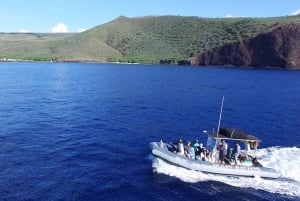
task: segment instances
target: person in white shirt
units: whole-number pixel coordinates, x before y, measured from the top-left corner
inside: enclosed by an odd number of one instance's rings
[[[227,158],[227,153],[228,145],[223,138],[221,141],[220,157],[220,161],[223,165],[225,161],[225,158]]]
[[[181,155],[184,155],[184,148],[182,140],[180,139],[178,143],[178,148],[177,153]]]

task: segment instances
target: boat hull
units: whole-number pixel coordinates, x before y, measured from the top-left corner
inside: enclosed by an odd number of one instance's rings
[[[207,173],[225,175],[232,176],[255,177],[257,176],[262,178],[275,179],[279,178],[280,174],[273,169],[264,167],[245,166],[239,165],[234,165],[218,164],[200,160],[196,160],[190,159],[182,155],[176,154],[168,151],[166,147],[160,145],[160,142],[152,142],[151,144],[152,154],[156,157],[160,158],[168,162],[179,166],[188,169],[202,172]]]

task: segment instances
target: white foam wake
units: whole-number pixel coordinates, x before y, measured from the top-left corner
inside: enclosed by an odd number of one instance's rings
[[[265,167],[269,167],[274,169],[281,173],[282,177],[276,180],[269,180],[260,178],[232,177],[201,173],[201,172],[194,171],[172,165],[160,159],[155,158],[153,161],[153,165],[154,171],[178,178],[185,182],[189,182],[193,183],[203,181],[207,181],[212,180],[222,182],[233,186],[258,189],[264,190],[269,192],[300,197],[300,148],[293,147],[287,148],[273,147],[269,147],[271,148],[259,149],[257,153],[259,160]]]

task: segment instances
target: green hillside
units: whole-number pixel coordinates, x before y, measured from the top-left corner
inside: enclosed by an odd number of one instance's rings
[[[300,15],[291,17],[263,18],[207,18],[191,17],[171,16],[128,18],[122,16],[108,23],[96,27],[82,33],[74,34],[0,34],[0,58],[43,60],[74,61],[112,61],[131,62],[154,63],[178,63],[176,62],[187,60],[215,47],[253,37],[263,32],[267,32],[286,24],[300,22]]]
[[[114,21],[108,24],[94,28],[92,31],[104,37],[108,44],[121,52],[123,56],[120,61],[145,62],[175,62],[179,60],[185,60],[218,46],[242,40],[246,38],[253,37],[259,33],[271,31],[273,29],[287,23],[300,22],[300,17],[265,18],[263,19],[242,18],[210,19],[194,17],[162,16],[164,17],[156,17],[130,18],[121,17]],[[127,27],[122,27],[122,31],[117,28],[126,23]],[[102,33],[109,33],[111,34],[105,35]]]
[[[0,59],[11,59],[34,60],[52,60],[57,58],[57,56],[51,52],[50,46],[49,44],[54,42],[63,40],[69,37],[75,36],[72,34],[61,34],[39,33],[0,33]]]

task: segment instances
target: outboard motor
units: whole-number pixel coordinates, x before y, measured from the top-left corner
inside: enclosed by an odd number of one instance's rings
[[[252,160],[252,162],[253,166],[258,167],[262,167],[262,164],[258,161],[256,157],[255,156]]]

